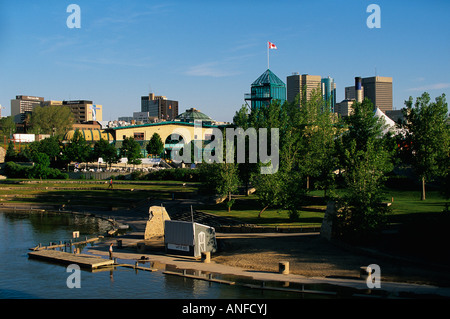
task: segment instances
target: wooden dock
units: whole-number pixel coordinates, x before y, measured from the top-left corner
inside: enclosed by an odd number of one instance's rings
[[[39,250],[28,253],[29,257],[48,261],[57,263],[66,264],[76,264],[80,266],[80,268],[86,268],[92,270],[104,266],[113,265],[115,261],[85,254],[76,254],[64,252],[56,250],[46,250]]]
[[[31,248],[29,249],[33,251],[49,249],[62,248],[70,246],[83,245],[87,245],[88,243],[92,243],[97,241],[100,239],[96,237],[94,238],[87,239],[83,241],[78,241],[67,243],[68,242],[58,244],[54,243],[47,246],[41,246],[39,245],[33,248]]]

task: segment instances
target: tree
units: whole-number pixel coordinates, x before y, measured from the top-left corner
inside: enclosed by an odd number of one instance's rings
[[[436,98],[434,102],[430,102],[430,95],[425,91],[420,97],[416,98],[415,104],[412,97],[405,101],[406,109],[404,109],[405,122],[404,125],[407,131],[406,141],[409,146],[409,156],[411,165],[421,181],[422,185],[421,197],[422,201],[426,199],[426,194],[425,187],[426,181],[431,181],[436,177],[445,175],[443,173],[448,172],[448,163],[450,144],[450,133],[448,123],[448,105],[444,94]]]
[[[155,155],[160,156],[161,154],[164,150],[164,143],[163,143],[159,134],[155,132],[152,136],[149,142],[146,147],[148,154],[152,154]]]
[[[51,136],[40,141],[36,141],[31,143],[28,148],[32,160],[33,154],[42,153],[47,154],[50,160],[50,166],[54,167],[57,166],[58,161],[61,156],[62,149],[61,142],[57,136]]]
[[[8,147],[5,156],[5,162],[14,161],[16,160],[17,154],[17,153],[15,149],[14,144],[11,140],[8,145]]]
[[[110,167],[114,163],[118,163],[118,162],[120,158],[114,145],[109,143],[108,141],[102,138],[100,140],[95,143],[93,149],[92,153],[92,157],[96,160],[98,160],[98,158],[102,158]]]
[[[386,223],[386,217],[390,210],[388,206],[382,205],[383,196],[382,189],[383,183],[386,179],[385,173],[392,170],[391,160],[389,152],[379,149],[375,149],[373,141],[368,141],[366,150],[356,150],[356,141],[353,141],[349,149],[345,151],[346,170],[345,174],[346,188],[346,192],[342,197],[338,199],[338,215],[337,226],[338,232],[344,239],[359,240],[364,240],[369,238],[379,232]]]
[[[264,211],[270,207],[281,205],[283,203],[282,199],[283,189],[283,180],[281,171],[279,171],[274,174],[254,174],[252,177],[252,182],[255,186],[256,190],[256,195],[258,198],[258,200],[262,207],[258,215],[259,218]]]
[[[86,162],[90,159],[91,155],[91,148],[83,136],[80,130],[76,130],[72,138],[69,143],[64,150],[63,155],[63,160],[70,162]]]
[[[335,147],[336,128],[334,125],[333,115],[323,99],[320,90],[313,90],[309,100],[305,102],[300,111],[300,128],[301,152],[299,152],[302,173],[306,176],[306,189],[309,190],[310,186],[310,177],[314,177],[325,191],[332,186],[334,178],[333,172],[337,165],[334,155]]]
[[[239,178],[245,187],[245,192],[247,196],[251,180],[253,174],[257,174],[256,173],[260,166],[256,163],[249,163],[249,138],[247,135],[245,138],[245,147],[246,151],[245,158],[245,163],[238,163],[237,167],[238,173]],[[235,115],[233,118],[233,123],[235,128],[242,128],[245,132],[249,127],[249,117],[248,108],[244,105],[242,105],[241,109],[235,113]],[[235,148],[235,154],[237,153]]]
[[[204,192],[211,194],[217,194],[221,196],[226,196],[227,200],[226,204],[229,212],[235,201],[230,196],[237,191],[240,182],[238,176],[237,169],[237,165],[233,163],[218,163],[214,162],[212,163],[202,163],[199,167],[200,174],[200,178],[202,183],[201,187]]]
[[[220,175],[220,179],[216,189],[218,194],[222,195],[226,195],[228,197],[227,204],[228,211],[230,211],[231,207],[234,203],[234,201],[230,196],[237,191],[239,185],[239,181],[237,169],[237,165],[233,163],[220,163],[220,169],[219,173]],[[205,164],[208,165],[210,164]]]
[[[49,172],[49,170],[50,160],[48,155],[44,153],[39,152],[33,154],[33,160],[34,164],[33,168],[29,171],[29,178],[35,178],[37,177],[46,179]]]
[[[139,144],[135,139],[131,137],[129,138],[125,137],[120,148],[119,152],[121,157],[125,157],[128,159],[128,163],[131,164],[136,165],[141,164],[141,148]]]
[[[340,159],[345,181],[346,191],[338,200],[337,231],[343,238],[357,240],[369,238],[380,230],[386,221],[386,215],[390,209],[381,203],[383,198],[382,187],[386,177],[386,173],[393,169],[392,161],[393,151],[387,147],[385,141],[382,137],[382,122],[374,116],[372,103],[366,98],[362,103],[354,103],[354,113],[346,119],[348,130],[343,133],[340,143],[341,153]]]
[[[58,136],[62,136],[71,129],[74,122],[73,114],[68,106],[45,106],[43,107],[36,107],[33,111],[31,117],[30,122],[32,129],[30,130],[36,134],[49,134]]]
[[[372,140],[377,143],[382,143],[382,140],[384,124],[382,120],[374,116],[374,108],[372,102],[366,97],[361,104],[356,102],[353,105],[353,113],[343,119],[343,123],[349,128],[343,135],[343,144],[349,146],[352,141],[356,141],[356,150],[365,150],[367,146],[367,141]]]
[[[11,115],[6,117],[4,117],[0,118],[0,122],[1,130],[2,135],[8,138],[11,138],[12,136],[16,131],[16,125]]]

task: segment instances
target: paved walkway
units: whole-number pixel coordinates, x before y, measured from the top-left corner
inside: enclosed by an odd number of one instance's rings
[[[131,231],[122,236],[115,237],[105,241],[99,246],[91,248],[90,252],[94,254],[108,256],[107,247],[111,242],[116,243],[116,239],[122,239],[123,249],[115,248],[114,255],[117,259],[134,260],[139,260],[142,256],[147,257],[150,261],[164,265],[172,265],[181,270],[185,269],[211,273],[249,277],[255,280],[266,281],[275,281],[305,284],[327,284],[343,286],[359,289],[368,290],[365,280],[313,277],[308,277],[292,274],[284,274],[251,270],[220,264],[213,261],[206,263],[194,259],[164,254],[164,250],[158,249],[154,252],[138,253],[135,247],[136,243],[143,241],[149,206],[162,204],[171,216],[180,218],[190,216],[190,205],[195,205],[195,200],[176,201],[160,201],[146,202],[135,209],[131,210],[104,212],[97,212],[101,215],[114,218],[117,223],[130,225]],[[395,296],[402,292],[450,297],[450,288],[444,288],[427,285],[387,282],[382,281],[380,289]],[[261,233],[233,234],[217,233],[217,238],[238,237],[253,237],[261,238],[283,236],[307,236],[312,234],[286,233]]]

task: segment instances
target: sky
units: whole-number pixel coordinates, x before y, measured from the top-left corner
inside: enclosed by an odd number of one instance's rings
[[[393,77],[393,97],[394,109],[400,109],[411,95],[414,99],[426,91],[433,99],[443,93],[450,97],[450,28],[448,24],[450,1],[350,0],[289,1],[245,0],[236,1],[194,0],[153,1],[75,0],[8,1],[0,0],[0,102],[3,116],[10,115],[10,101],[17,95],[41,96],[48,100],[91,100],[103,106],[103,120],[108,121],[140,111],[140,97],[152,92],[179,101],[179,114],[193,106],[217,121],[231,121],[235,113],[245,103],[244,94],[250,92],[251,83],[267,69],[267,41],[273,42],[278,48],[270,51],[270,69],[283,81],[294,72],[334,78],[337,88],[337,102],[344,100],[344,87],[354,85],[354,77],[384,76]],[[366,22],[372,11],[366,12],[371,3],[379,5],[381,28],[369,28]],[[72,3],[80,7],[80,28],[69,28],[66,21],[73,12],[66,9]]]

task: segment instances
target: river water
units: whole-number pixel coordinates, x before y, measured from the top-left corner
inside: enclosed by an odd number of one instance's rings
[[[97,218],[68,214],[0,212],[0,299],[98,299],[102,298],[115,299],[231,299],[300,298],[298,294],[254,289],[238,286],[230,286],[221,284],[166,275],[159,271],[153,272],[139,271],[129,268],[119,267],[112,271],[103,271],[93,272],[81,270],[81,288],[68,288],[67,281],[72,272],[68,272],[65,266],[27,258],[29,249],[40,243],[47,245],[51,242],[67,241],[71,239],[73,231],[80,231],[80,239],[104,233],[109,227],[108,222]]]

